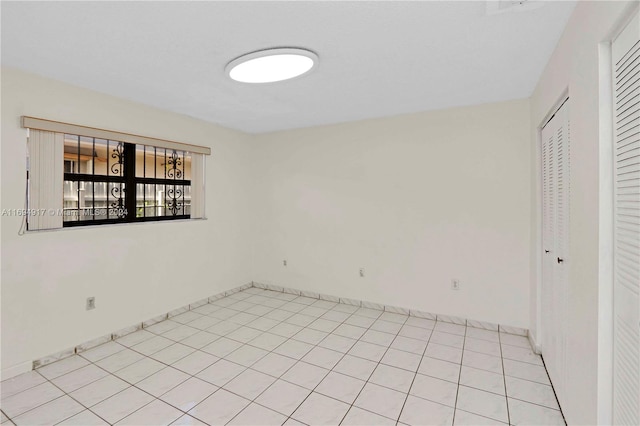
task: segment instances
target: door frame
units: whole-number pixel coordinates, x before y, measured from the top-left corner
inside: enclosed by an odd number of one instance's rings
[[[599,235],[598,318],[597,416],[598,424],[612,424],[614,415],[613,411],[614,351],[614,316],[615,310],[614,287],[614,260],[615,178],[615,174],[614,99],[615,77],[613,71],[613,43],[640,11],[640,5],[631,3],[627,8],[603,42],[598,44],[599,90],[600,107],[599,116]]]
[[[613,103],[612,43],[632,19],[635,13],[640,13],[640,4],[629,3],[609,32],[598,45],[599,71],[599,86],[598,91],[600,111],[598,116],[599,128],[598,176],[599,180],[598,194],[599,200],[599,239],[598,248],[599,264],[598,287],[598,326],[597,402],[597,424],[612,424],[613,420],[613,317],[614,313],[613,286],[613,211],[614,187],[613,124],[614,120]],[[540,346],[544,332],[541,322],[542,256],[543,219],[542,214],[542,178],[541,131],[565,97],[569,96],[569,90],[567,86],[546,115],[537,125],[533,137],[535,141],[535,195],[533,243],[532,269],[535,275],[533,286],[536,293],[530,295],[535,301],[534,317],[531,322],[536,332],[529,335],[532,346],[537,353],[543,353],[545,349]]]
[[[554,103],[550,110],[536,127],[536,215],[537,219],[536,228],[535,260],[536,278],[536,289],[535,336],[530,335],[532,346],[535,352],[543,355],[544,349],[542,345],[544,330],[542,323],[542,304],[543,258],[542,254],[543,250],[543,207],[542,192],[543,188],[542,177],[542,130],[555,114],[569,98],[569,89],[567,86]]]
[[[613,424],[613,366],[614,340],[613,336],[614,322],[614,261],[613,257],[614,239],[614,145],[614,94],[613,90],[614,80],[612,65],[612,42],[624,26],[622,26],[616,35],[598,45],[599,69],[599,96],[601,100],[599,115],[599,145],[598,160],[599,164],[598,213],[599,230],[598,235],[598,264],[598,340],[597,349],[598,353],[597,370],[597,416],[598,424]]]

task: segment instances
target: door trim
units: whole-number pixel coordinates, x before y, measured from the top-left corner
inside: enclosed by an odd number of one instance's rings
[[[631,3],[624,11],[613,26],[605,40],[598,45],[599,73],[599,89],[600,107],[598,119],[599,125],[599,240],[598,313],[598,326],[597,407],[597,424],[613,424],[613,395],[614,313],[614,184],[615,163],[614,152],[614,83],[612,43],[640,11],[640,5]]]
[[[537,221],[536,225],[537,229],[535,238],[536,242],[535,260],[536,278],[536,292],[535,296],[536,300],[535,319],[535,336],[530,336],[534,344],[533,350],[539,354],[543,354],[542,339],[544,332],[542,324],[542,290],[543,258],[542,254],[543,250],[543,206],[542,193],[543,189],[542,176],[542,130],[558,111],[569,99],[569,88],[566,87],[540,123],[538,125],[536,129],[536,159],[537,163],[536,172],[536,211]]]

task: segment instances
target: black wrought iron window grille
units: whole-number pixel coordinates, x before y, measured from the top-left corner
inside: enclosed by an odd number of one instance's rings
[[[63,227],[90,225],[182,219],[190,219],[191,195],[191,156],[188,152],[75,135],[66,134],[64,140],[64,178]]]

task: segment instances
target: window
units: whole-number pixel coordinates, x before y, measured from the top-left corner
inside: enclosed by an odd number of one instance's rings
[[[79,226],[83,225],[154,220],[185,219],[190,218],[191,196],[191,154],[183,150],[161,148],[77,135],[64,134],[64,159],[63,226]]]
[[[197,218],[204,218],[204,197],[205,191],[204,156],[210,154],[210,149],[205,147],[29,117],[22,117],[23,127],[29,129],[28,143],[29,163],[27,176],[28,190],[27,200],[28,204],[27,230],[37,230],[77,226]]]

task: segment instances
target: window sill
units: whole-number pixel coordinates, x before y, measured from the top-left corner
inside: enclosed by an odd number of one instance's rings
[[[176,223],[182,223],[208,221],[206,217],[204,218],[191,218],[185,219],[163,220],[155,221],[133,222],[122,223],[100,224],[81,226],[63,227],[59,228],[36,230],[28,230],[23,235],[32,235],[51,232],[69,231],[76,230],[85,230],[92,229],[90,230],[105,228],[121,227],[140,226],[149,226],[161,224]]]

